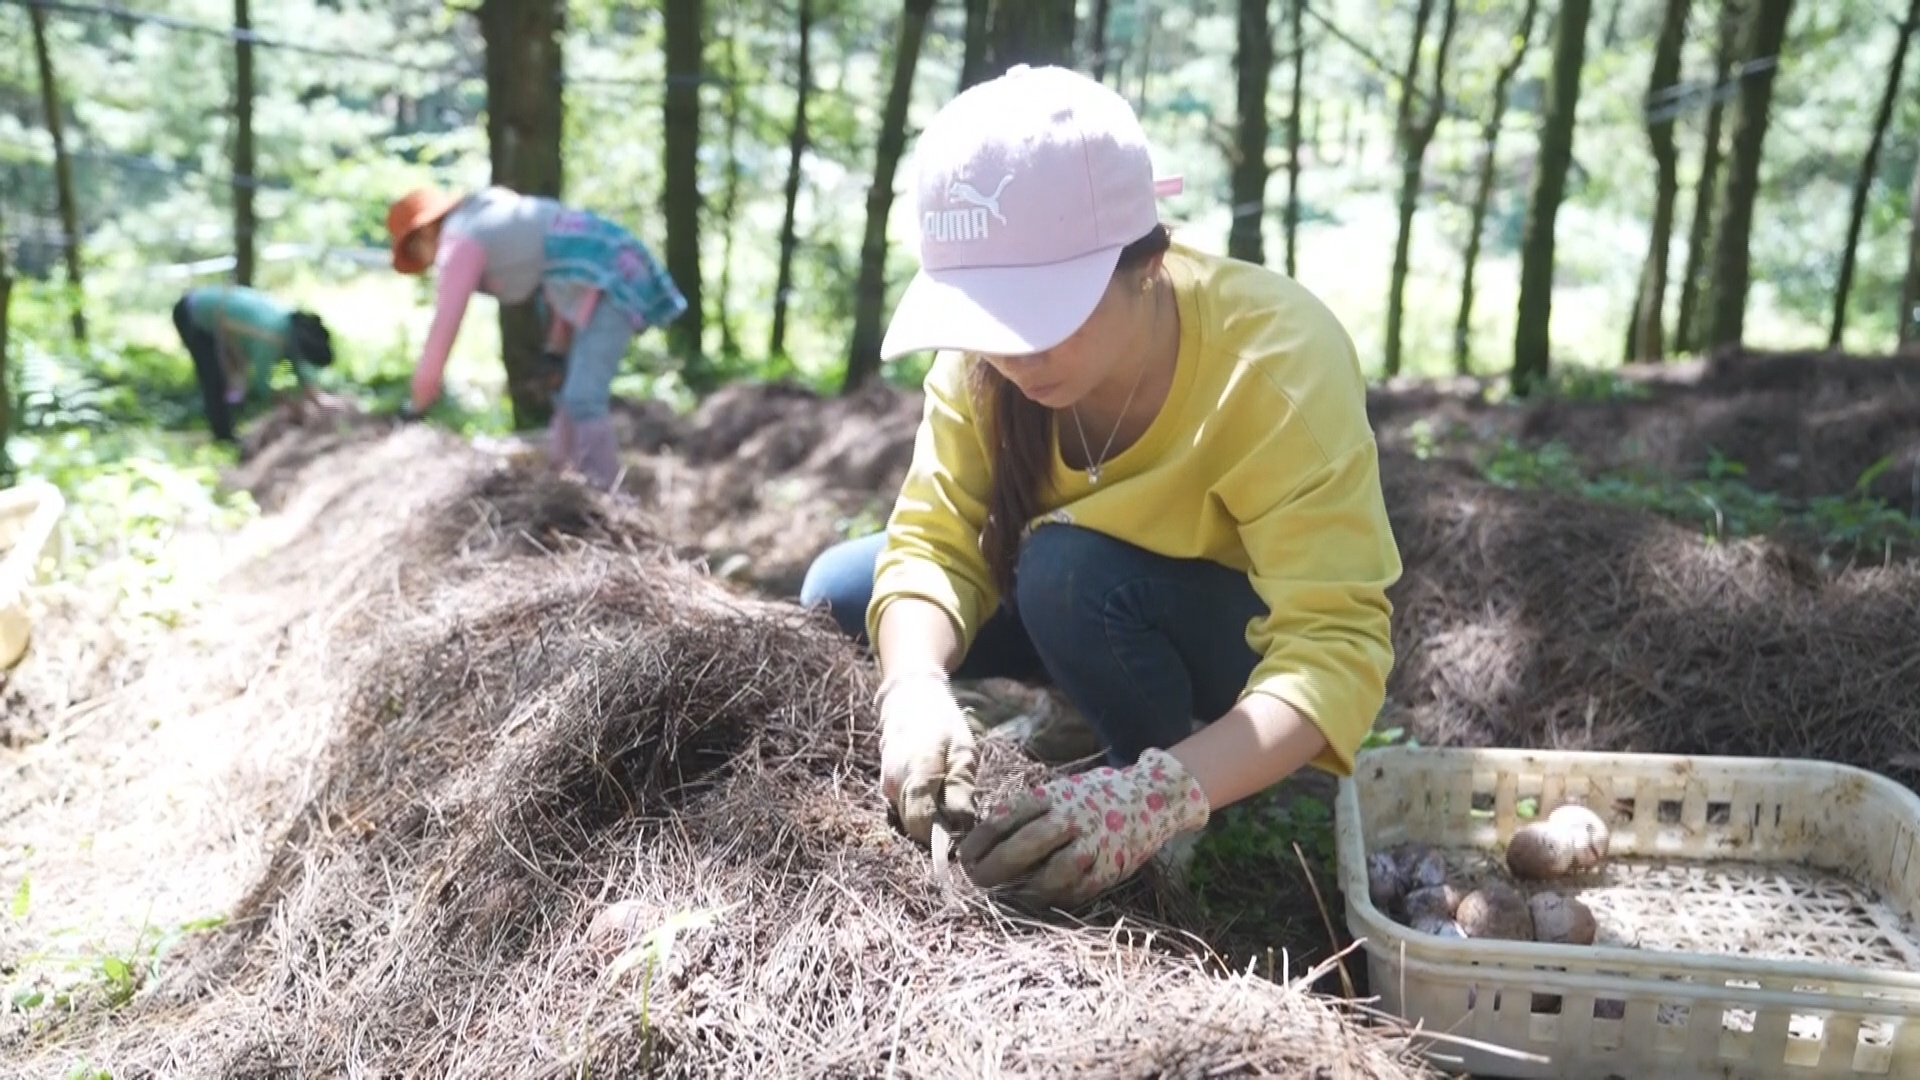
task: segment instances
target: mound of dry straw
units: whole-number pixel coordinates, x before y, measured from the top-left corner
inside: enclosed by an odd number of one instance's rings
[[[1461,467],[1394,456],[1383,462],[1388,504],[1407,569],[1394,594],[1397,662],[1385,724],[1402,723],[1429,743],[1818,758],[1878,769],[1910,784],[1920,782],[1920,651],[1920,566],[1910,562],[1825,570],[1792,547],[1764,539],[1722,543],[1643,512],[1534,491],[1505,491],[1475,479]]]
[[[1170,928],[1153,934],[1139,889],[1080,927],[1015,918],[976,895],[939,886],[926,855],[889,826],[876,795],[877,752],[867,668],[816,614],[735,594],[667,554],[635,515],[512,467],[473,470],[472,482],[420,515],[382,562],[326,676],[352,683],[318,786],[225,931],[203,941],[155,992],[127,1009],[93,1057],[123,1074],[213,1075],[664,1076],[1251,1075],[1407,1077],[1428,1075],[1401,1034],[1299,986],[1221,972]]]

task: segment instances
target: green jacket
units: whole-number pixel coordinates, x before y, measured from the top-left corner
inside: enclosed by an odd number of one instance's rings
[[[213,335],[218,345],[221,364],[226,374],[228,400],[236,403],[250,394],[269,395],[272,370],[283,359],[291,360],[290,322],[292,309],[257,290],[240,286],[203,286],[192,289],[187,298],[187,313],[193,324]],[[292,359],[293,372],[301,387],[310,386],[314,372],[306,362]]]

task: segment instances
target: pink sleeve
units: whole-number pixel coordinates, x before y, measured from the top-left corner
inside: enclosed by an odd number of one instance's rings
[[[437,266],[436,307],[432,324],[412,380],[412,399],[416,408],[423,411],[439,397],[443,372],[469,300],[478,287],[485,267],[485,250],[479,243],[469,238],[444,233],[441,239],[443,250]]]

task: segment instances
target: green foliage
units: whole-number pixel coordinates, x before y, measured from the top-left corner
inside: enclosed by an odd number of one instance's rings
[[[12,971],[18,980],[9,989],[5,999],[12,1011],[30,1014],[43,1010],[66,1014],[92,1005],[115,1011],[131,1002],[143,986],[158,977],[163,963],[186,937],[225,925],[225,916],[213,916],[184,921],[162,929],[143,922],[125,948],[84,946],[70,950],[50,948],[36,950],[19,958]],[[76,930],[56,930],[50,937],[57,939],[75,937]]]
[[[1622,472],[1588,476],[1570,448],[1555,439],[1533,447],[1508,437],[1485,455],[1480,467],[1489,481],[1507,488],[1543,488],[1654,513],[1700,530],[1709,540],[1720,541],[1778,532],[1810,536],[1834,556],[1878,555],[1895,550],[1906,552],[1920,548],[1920,520],[1904,514],[1872,495],[1869,488],[1876,477],[1894,463],[1887,457],[1865,470],[1850,493],[1799,501],[1752,487],[1743,480],[1745,466],[1712,451],[1699,477],[1677,477],[1654,473]]]
[[[1317,879],[1334,881],[1337,861],[1333,807],[1319,796],[1288,790],[1285,785],[1280,785],[1220,810],[1198,844],[1191,882],[1202,898],[1227,886],[1246,874],[1277,865],[1297,867],[1303,854]],[[1403,728],[1371,729],[1363,741],[1362,750],[1393,745],[1418,746],[1418,741],[1407,737]]]
[[[69,503],[60,526],[63,554],[56,571],[64,579],[111,591],[123,616],[171,627],[197,607],[212,569],[174,541],[185,530],[231,531],[257,514],[257,508],[247,494],[221,495],[217,490],[219,467],[230,459],[230,453],[202,439],[138,427],[90,428],[77,426],[54,432],[29,434],[13,439],[12,452],[23,477],[44,479],[58,486]]]

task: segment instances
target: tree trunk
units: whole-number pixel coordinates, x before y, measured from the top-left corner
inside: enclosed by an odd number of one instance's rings
[[[1520,286],[1510,387],[1517,396],[1525,396],[1546,379],[1549,371],[1551,350],[1550,323],[1555,251],[1555,224],[1570,164],[1591,0],[1563,0],[1554,28],[1552,68],[1545,96],[1537,167],[1522,239]]]
[[[1264,264],[1265,191],[1270,171],[1266,157],[1269,134],[1267,102],[1273,58],[1272,33],[1268,17],[1269,0],[1239,0],[1238,41],[1236,58],[1238,138],[1231,167],[1231,222],[1228,239],[1228,256],[1256,264]]]
[[[792,286],[792,266],[797,246],[797,202],[809,140],[807,116],[811,82],[810,45],[812,26],[812,0],[798,0],[799,42],[796,65],[796,107],[789,140],[789,169],[785,189],[785,208],[779,243],[777,279],[775,290],[773,322],[768,349],[769,358],[785,355],[785,339],[789,297]]]
[[[1898,342],[1901,349],[1920,344],[1920,168],[1916,168],[1909,197],[1909,245],[1907,270],[1902,290],[1898,324]]]
[[[1482,129],[1483,148],[1470,213],[1467,246],[1463,260],[1463,273],[1460,300],[1454,329],[1453,366],[1457,374],[1465,375],[1471,372],[1470,352],[1471,324],[1476,289],[1475,276],[1487,215],[1497,171],[1497,148],[1506,109],[1510,84],[1527,56],[1539,5],[1537,0],[1527,0],[1519,25],[1513,37],[1511,50],[1497,72],[1492,91],[1491,112]]]
[[[253,125],[254,86],[250,12],[248,0],[234,0],[235,56],[235,84],[234,88],[235,134],[232,155],[232,201],[235,260],[234,280],[240,285],[251,286],[254,282],[256,248],[254,194],[256,190]]]
[[[958,90],[963,90],[983,80],[987,62],[989,32],[992,19],[993,0],[965,0],[965,22],[962,63]]]
[[[0,243],[0,487],[13,481],[13,470],[8,451],[8,443],[11,433],[13,395],[10,376],[11,364],[8,342],[9,336],[10,296],[13,281],[4,243]],[[0,236],[4,236],[4,224],[0,221]]]
[[[1095,0],[1092,16],[1089,47],[1092,77],[1098,81],[1105,82],[1107,68],[1107,44],[1106,35],[1110,14],[1110,0]]]
[[[64,249],[71,304],[71,327],[77,341],[85,342],[87,334],[85,318],[80,226],[72,175],[72,166],[65,140],[61,100],[48,42],[46,9],[30,5],[29,10],[39,74],[44,117],[54,148],[57,197],[64,235]]]
[[[1137,0],[1136,8],[1139,13],[1137,91],[1135,106],[1136,114],[1145,115],[1149,112],[1149,88],[1153,62],[1153,52],[1159,0]]]
[[[720,355],[729,362],[739,359],[740,353],[730,301],[732,293],[736,224],[740,187],[739,143],[740,115],[743,105],[743,76],[739,59],[740,43],[745,31],[739,12],[739,3],[729,4],[726,41],[725,146],[726,160],[721,212],[722,258],[718,289],[717,319],[720,335]]]
[[[1868,148],[1855,183],[1848,227],[1836,289],[1828,348],[1840,350],[1845,327],[1846,311],[1856,258],[1856,250],[1882,145],[1898,96],[1906,53],[1912,36],[1920,19],[1920,0],[1910,0],[1908,13],[1898,33],[1885,87],[1876,115]]]
[[[524,194],[559,198],[562,192],[563,70],[564,0],[483,0],[478,11],[486,51],[487,119],[492,183]],[[515,428],[540,427],[550,419],[551,401],[543,383],[538,361],[544,337],[534,302],[499,305],[499,329]]]
[[[1284,221],[1285,243],[1285,272],[1290,277],[1297,277],[1297,246],[1300,217],[1299,184],[1302,167],[1302,104],[1306,50],[1303,32],[1303,15],[1307,0],[1290,0],[1289,41],[1292,49],[1290,101],[1288,131],[1288,192]],[[1316,108],[1314,144],[1318,151],[1318,112]]]
[[[712,387],[713,374],[704,354],[704,321],[700,260],[701,198],[698,186],[700,133],[700,86],[704,73],[704,17],[702,0],[665,0],[665,51],[667,84],[664,97],[664,152],[665,176],[663,205],[666,222],[665,266],[687,302],[686,312],[668,326],[669,348],[682,365],[682,376],[691,388],[701,392]]]
[[[1743,340],[1745,306],[1749,287],[1749,242],[1773,87],[1779,67],[1779,57],[1792,7],[1792,0],[1756,0],[1742,35],[1743,72],[1731,122],[1727,166],[1719,195],[1720,213],[1714,227],[1714,249],[1709,305],[1710,321],[1709,348],[1716,350],[1737,348]]]
[[[1687,256],[1673,339],[1678,349],[1698,350],[1702,336],[1698,310],[1710,260],[1711,228],[1715,207],[1714,199],[1722,158],[1722,132],[1726,101],[1720,90],[1726,86],[1730,75],[1740,19],[1740,0],[1720,0],[1712,100],[1709,106],[1702,143],[1702,155],[1687,243]]]
[[[1398,375],[1402,367],[1402,338],[1405,287],[1410,267],[1411,236],[1423,180],[1424,157],[1443,115],[1445,99],[1445,70],[1456,25],[1456,0],[1445,0],[1441,33],[1434,60],[1432,86],[1422,115],[1415,116],[1416,79],[1426,26],[1433,0],[1421,0],[1416,13],[1407,66],[1402,76],[1398,129],[1402,155],[1402,171],[1398,210],[1398,229],[1391,273],[1386,319],[1385,375]]]
[[[875,168],[867,199],[867,213],[855,300],[855,322],[842,392],[852,393],[878,374],[886,304],[887,225],[894,197],[895,175],[905,146],[907,113],[917,62],[933,0],[904,0],[897,38],[894,71],[878,141]]]
[[[1674,208],[1678,186],[1676,153],[1673,135],[1673,110],[1656,105],[1678,85],[1690,0],[1667,0],[1655,52],[1645,105],[1650,112],[1647,121],[1648,138],[1656,167],[1656,188],[1648,252],[1639,283],[1626,359],[1663,360],[1664,356],[1663,328],[1669,252]]]
[[[1075,0],[994,0],[983,77],[989,79],[999,76],[1016,64],[1071,66],[1075,31]]]

